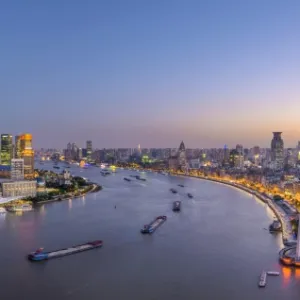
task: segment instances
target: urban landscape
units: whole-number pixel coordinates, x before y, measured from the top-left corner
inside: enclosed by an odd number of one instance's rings
[[[300,265],[300,129],[299,112],[300,44],[300,2],[272,0],[184,1],[177,0],[153,1],[120,0],[112,1],[17,1],[1,4],[0,16],[1,44],[0,97],[3,108],[0,123],[0,265],[1,299],[62,300],[102,299],[107,300],[220,300],[266,300],[299,299]]]

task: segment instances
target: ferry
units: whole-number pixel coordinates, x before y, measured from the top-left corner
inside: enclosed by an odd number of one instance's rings
[[[280,222],[278,220],[274,220],[273,222],[269,227],[269,231],[272,232],[277,232],[282,231],[282,227]]]
[[[0,208],[0,214],[5,214],[7,212],[5,208],[1,207]]]
[[[191,193],[187,193],[187,195],[189,198],[193,198],[193,195]]]
[[[280,272],[276,271],[269,271],[268,270],[267,275],[275,276],[279,276],[280,274]]]
[[[176,192],[178,191],[172,188],[169,190],[174,194],[178,193]]]
[[[173,211],[180,211],[181,207],[181,202],[179,201],[174,201],[173,204]]]
[[[7,209],[9,212],[16,212],[31,211],[33,209],[31,205],[29,204],[24,204],[22,205],[8,206]]]
[[[131,180],[131,179],[124,177],[124,180],[130,182]]]
[[[262,271],[261,276],[260,275],[258,286],[261,287],[265,287],[267,282],[267,273],[264,271]]]
[[[97,241],[87,242],[89,243],[79,245],[64,249],[48,252],[44,252],[43,250],[45,249],[41,248],[39,249],[34,252],[33,252],[28,255],[28,259],[32,261],[39,261],[51,259],[73,254],[80,252],[86,251],[92,249],[101,247],[104,243],[100,240],[95,240]]]
[[[144,228],[141,229],[141,233],[146,234],[151,234],[162,224],[167,220],[167,217],[165,216],[159,216],[149,224],[148,225],[144,225]]]
[[[184,187],[184,185],[182,184],[178,184],[179,187]]]

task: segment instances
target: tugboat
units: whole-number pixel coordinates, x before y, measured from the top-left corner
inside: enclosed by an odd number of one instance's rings
[[[124,180],[130,182],[131,180],[131,179],[124,177]]]
[[[141,229],[141,233],[146,234],[151,234],[162,224],[167,220],[167,217],[165,216],[159,216],[149,224],[148,225],[144,225],[144,228]]]
[[[178,191],[173,188],[171,188],[170,191],[174,194],[178,193],[176,192]]]
[[[178,184],[179,187],[184,187],[184,185],[182,184]]]
[[[100,239],[95,241],[89,242],[85,244],[79,245],[69,248],[54,251],[48,252],[44,252],[43,250],[45,249],[41,248],[40,248],[34,252],[33,252],[28,255],[28,259],[32,261],[38,261],[47,260],[52,258],[56,258],[81,252],[100,247],[104,244],[103,243]]]
[[[274,220],[272,224],[269,226],[269,230],[271,233],[274,232],[278,232],[282,231],[282,227],[280,222],[278,220]]]
[[[181,202],[179,201],[174,201],[173,204],[173,211],[175,212],[176,211],[180,211],[181,207]]]
[[[260,287],[264,287],[266,286],[267,278],[267,273],[264,271],[262,271],[261,276],[260,275],[258,286]]]
[[[193,195],[191,193],[187,193],[187,195],[189,198],[193,198]]]

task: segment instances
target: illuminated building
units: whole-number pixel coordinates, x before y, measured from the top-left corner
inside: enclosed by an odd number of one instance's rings
[[[91,160],[92,152],[92,140],[91,142],[90,140],[86,142],[86,156],[88,161]]]
[[[271,142],[271,158],[272,164],[274,169],[279,170],[283,169],[284,159],[284,143],[281,137],[282,132],[273,132],[273,138]]]
[[[179,147],[178,152],[178,163],[179,167],[181,170],[182,171],[187,171],[188,167],[188,165],[186,155],[186,151],[185,146],[183,142],[184,141],[182,141]]]
[[[11,160],[13,156],[13,150],[12,135],[6,134],[1,134],[1,165],[9,165],[11,164]]]
[[[32,135],[27,133],[16,136],[16,158],[22,158],[24,161],[24,177],[26,178],[30,178],[34,177],[34,151],[32,148]]]
[[[17,181],[18,180],[24,180],[24,159],[12,159],[11,162],[11,180]]]
[[[17,181],[13,182],[2,182],[2,196],[5,197],[25,196],[28,197],[35,197],[37,189],[36,184],[37,186],[36,181]]]

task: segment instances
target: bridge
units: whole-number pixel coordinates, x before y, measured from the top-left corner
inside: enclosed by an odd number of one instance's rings
[[[11,197],[6,197],[4,198],[0,197],[0,204],[3,204],[11,202],[17,200],[24,198],[24,196],[15,196]]]

